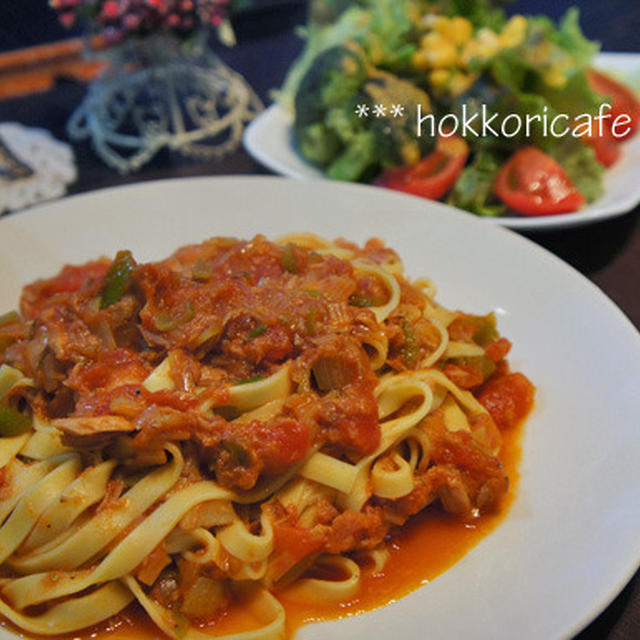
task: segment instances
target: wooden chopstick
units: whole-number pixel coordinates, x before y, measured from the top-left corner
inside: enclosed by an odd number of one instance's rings
[[[86,82],[95,78],[107,65],[106,61],[86,60],[84,54],[86,43],[81,37],[7,52],[0,54],[0,100],[9,98],[22,96],[52,88],[59,78],[71,78],[81,82]],[[97,49],[105,48],[102,39],[94,38],[91,43],[92,48]]]

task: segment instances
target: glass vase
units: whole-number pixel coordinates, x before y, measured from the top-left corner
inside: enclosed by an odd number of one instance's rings
[[[152,159],[161,149],[166,148],[200,160],[218,158],[234,151],[240,144],[244,127],[262,108],[260,101],[241,75],[227,67],[208,46],[206,32],[201,32],[184,40],[170,34],[156,34],[142,38],[130,39],[108,49],[109,70],[90,84],[86,97],[72,115],[66,127],[72,140],[90,140],[97,154],[105,163],[123,173],[136,171]]]

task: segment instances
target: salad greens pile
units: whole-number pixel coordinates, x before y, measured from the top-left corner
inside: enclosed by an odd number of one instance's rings
[[[577,9],[570,9],[558,24],[543,16],[507,18],[503,10],[490,0],[360,0],[315,0],[309,25],[305,29],[306,48],[290,71],[277,100],[295,114],[294,136],[301,154],[333,179],[368,182],[385,170],[403,165],[413,165],[435,147],[437,141],[428,135],[416,136],[416,105],[434,114],[436,121],[445,114],[477,110],[484,104],[494,114],[546,115],[548,121],[561,112],[571,117],[587,113],[595,114],[605,98],[592,89],[586,76],[599,46],[585,38],[580,29]],[[603,166],[596,159],[593,148],[574,136],[545,136],[541,122],[533,122],[528,136],[466,136],[470,151],[468,162],[447,196],[449,203],[481,215],[503,215],[506,206],[493,195],[492,186],[501,167],[514,152],[526,145],[536,146],[558,162],[587,202],[601,195]],[[403,117],[357,117],[357,106],[404,105]]]

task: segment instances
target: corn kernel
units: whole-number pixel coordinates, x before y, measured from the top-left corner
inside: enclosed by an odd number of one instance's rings
[[[515,15],[508,21],[499,37],[501,47],[515,47],[520,45],[524,40],[526,34],[527,26],[526,18],[520,15]]]
[[[431,30],[422,36],[420,40],[420,49],[426,49],[433,46],[434,42],[437,42],[441,40],[441,33]]]
[[[526,60],[533,66],[537,66],[547,64],[552,55],[552,48],[551,44],[548,40],[544,40],[533,46],[526,49]]]
[[[432,87],[436,89],[441,89],[445,87],[449,81],[451,77],[451,72],[447,69],[437,69],[429,72],[429,81]]]
[[[421,51],[424,58],[429,68],[445,68],[454,65],[459,57],[455,46],[441,34],[437,32],[432,32],[423,36],[421,43],[422,46]]]
[[[431,15],[429,20],[426,23],[430,29],[440,33],[445,34],[448,28],[449,22],[450,24],[450,19],[445,16],[437,15]]]
[[[446,30],[442,32],[445,36],[457,46],[463,45],[471,39],[473,31],[473,27],[470,21],[464,17],[456,16],[449,21]]]
[[[478,31],[477,38],[479,45],[479,54],[482,58],[486,59],[490,58],[497,53],[500,47],[500,43],[497,34],[492,30],[487,28],[483,28]]]
[[[346,76],[351,76],[356,74],[359,70],[359,66],[356,60],[350,57],[345,56],[342,61],[342,70]]]
[[[417,164],[421,157],[421,153],[419,145],[416,141],[407,141],[402,145],[401,150],[401,155],[403,164],[410,166]]]
[[[477,74],[467,74],[459,72],[454,75],[450,82],[448,87],[450,95],[455,98],[467,91],[477,78]]]
[[[543,75],[543,79],[546,84],[551,87],[557,89],[561,89],[565,87],[567,83],[567,78],[564,72],[560,69],[553,67]]]
[[[465,45],[460,57],[463,65],[468,67],[470,65],[471,61],[481,57],[480,54],[480,45],[478,40],[472,39]]]
[[[411,63],[414,68],[419,71],[423,71],[429,69],[429,63],[426,58],[422,49],[419,49],[412,54]]]
[[[496,33],[489,29],[485,28],[479,30],[475,38],[472,39],[465,45],[460,58],[463,65],[469,67],[472,61],[477,60],[483,61],[491,58],[500,50],[500,45],[498,37]]]

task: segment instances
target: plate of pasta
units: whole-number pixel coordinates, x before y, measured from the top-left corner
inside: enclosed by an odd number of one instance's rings
[[[524,638],[563,637],[578,631],[606,605],[636,570],[640,557],[640,512],[635,501],[640,443],[635,430],[640,404],[631,382],[640,376],[640,336],[620,311],[595,287],[558,259],[512,232],[471,220],[453,209],[355,185],[270,178],[195,178],[143,184],[65,199],[0,221],[0,483],[0,638],[27,636],[266,640],[277,639],[425,637],[509,638],[515,628]]]

